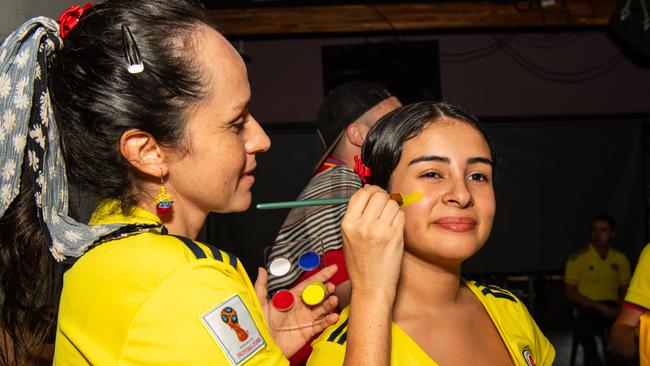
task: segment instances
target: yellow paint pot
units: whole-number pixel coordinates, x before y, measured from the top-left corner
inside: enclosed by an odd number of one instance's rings
[[[320,282],[316,282],[309,285],[303,289],[301,296],[302,299],[305,304],[312,306],[320,304],[327,296],[327,290],[325,286]]]

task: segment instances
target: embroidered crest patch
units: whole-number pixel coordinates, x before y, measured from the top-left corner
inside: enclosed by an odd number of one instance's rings
[[[212,336],[233,365],[239,365],[246,361],[260,350],[264,348],[265,342],[245,305],[238,294],[234,294],[206,312],[200,318]]]
[[[523,350],[522,354],[527,365],[530,366],[536,366],[536,364],[529,349],[526,346]]]

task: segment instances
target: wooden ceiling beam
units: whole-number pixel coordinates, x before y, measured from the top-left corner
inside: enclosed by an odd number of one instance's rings
[[[312,6],[248,8],[244,9],[209,10],[209,15],[222,29],[227,35],[236,36],[295,34],[337,33],[390,31],[394,28],[402,31],[457,29],[494,29],[534,27],[569,27],[606,26],[616,4],[616,0],[566,0],[562,5],[562,0],[558,0],[552,5],[540,7],[540,3],[531,0],[512,3],[482,2],[451,2],[396,4]]]

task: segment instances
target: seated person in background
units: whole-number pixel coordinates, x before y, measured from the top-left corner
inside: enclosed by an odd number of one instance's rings
[[[611,329],[609,337],[609,346],[616,355],[623,358],[630,359],[637,357],[643,349],[648,353],[650,350],[650,345],[646,344],[640,348],[638,335],[640,315],[647,314],[650,309],[650,243],[643,250],[626,294],[623,306]],[[646,356],[650,358],[650,354]]]
[[[475,117],[457,107],[444,103],[420,102],[400,108],[383,117],[370,131],[362,149],[362,160],[370,170],[369,183],[391,192],[399,192],[415,198],[413,203],[401,207],[405,215],[404,234],[404,248],[399,279],[394,292],[387,292],[388,312],[379,315],[375,308],[362,308],[362,291],[358,291],[356,270],[366,259],[347,252],[347,241],[355,237],[349,234],[350,229],[357,226],[358,198],[367,193],[368,185],[352,197],[342,224],[347,266],[354,289],[350,306],[343,310],[337,324],[328,328],[312,345],[314,350],[307,365],[333,365],[352,364],[353,355],[346,353],[346,348],[369,342],[357,336],[363,316],[373,316],[375,320],[373,330],[383,336],[369,339],[381,339],[387,342],[368,352],[395,365],[551,365],[555,355],[554,348],[541,332],[524,305],[510,292],[487,284],[464,280],[461,276],[461,264],[473,255],[484,245],[490,234],[496,207],[493,185],[494,154],[492,144]],[[376,305],[383,309],[384,301]],[[383,228],[376,227],[374,231],[380,232]],[[374,195],[368,206],[373,205]]]
[[[585,365],[598,364],[599,359],[594,336],[600,333],[604,327],[608,329],[611,325],[618,311],[618,305],[622,302],[630,277],[630,266],[625,254],[611,247],[611,243],[615,235],[616,224],[613,218],[605,215],[595,216],[591,221],[591,243],[585,247],[572,254],[567,261],[565,271],[565,295],[577,308],[577,314],[574,325],[574,329],[579,342],[585,350]]]

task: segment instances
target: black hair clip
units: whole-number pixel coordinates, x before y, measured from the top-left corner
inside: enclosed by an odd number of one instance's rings
[[[135,39],[132,33],[127,25],[123,24],[122,27],[122,34],[124,50],[124,54],[128,72],[132,74],[138,74],[144,70],[144,65],[141,58]]]

